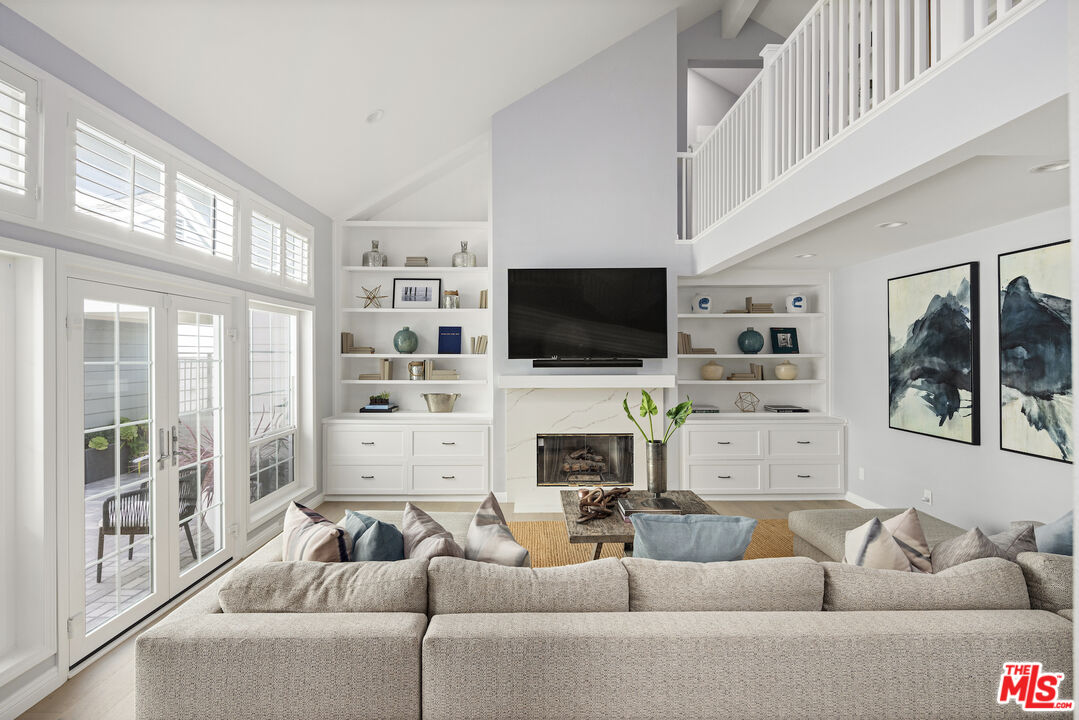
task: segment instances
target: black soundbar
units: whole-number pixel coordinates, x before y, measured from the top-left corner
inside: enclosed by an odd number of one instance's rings
[[[533,368],[580,367],[643,367],[642,359],[622,358],[542,358],[533,360]]]

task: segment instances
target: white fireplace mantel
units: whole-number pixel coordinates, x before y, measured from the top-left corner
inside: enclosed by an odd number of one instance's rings
[[[497,381],[498,387],[506,389],[576,389],[580,388],[607,389],[670,388],[676,385],[676,375],[650,375],[632,374],[614,375],[610,374],[600,375],[553,375],[523,374],[521,375],[499,375]]]

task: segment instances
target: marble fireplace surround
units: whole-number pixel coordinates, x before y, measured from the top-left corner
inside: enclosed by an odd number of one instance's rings
[[[506,390],[506,494],[516,513],[561,512],[559,493],[564,487],[537,487],[536,438],[537,434],[576,433],[634,433],[634,489],[646,488],[644,439],[625,415],[621,404],[628,390],[607,388],[518,388]],[[652,422],[664,420],[663,389],[646,388],[659,406],[661,415]],[[629,390],[631,407],[636,408],[640,400],[639,390]],[[663,431],[657,427],[657,435]]]

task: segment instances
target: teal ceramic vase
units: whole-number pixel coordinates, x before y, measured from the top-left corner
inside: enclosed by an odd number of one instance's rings
[[[415,352],[418,347],[418,336],[406,326],[396,333],[393,339],[393,345],[397,352],[404,354],[410,354]]]
[[[764,343],[763,335],[755,330],[751,326],[739,335],[737,340],[740,350],[746,354],[757,354],[763,349]]]

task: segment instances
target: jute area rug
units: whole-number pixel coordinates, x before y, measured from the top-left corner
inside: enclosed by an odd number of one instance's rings
[[[570,544],[563,521],[528,521],[524,522],[509,522],[510,529],[518,542],[530,551],[533,568],[560,566],[585,562],[592,559],[594,544]],[[749,559],[792,556],[792,535],[785,519],[759,520],[744,558]],[[604,545],[601,557],[623,558],[622,544],[609,543]]]

